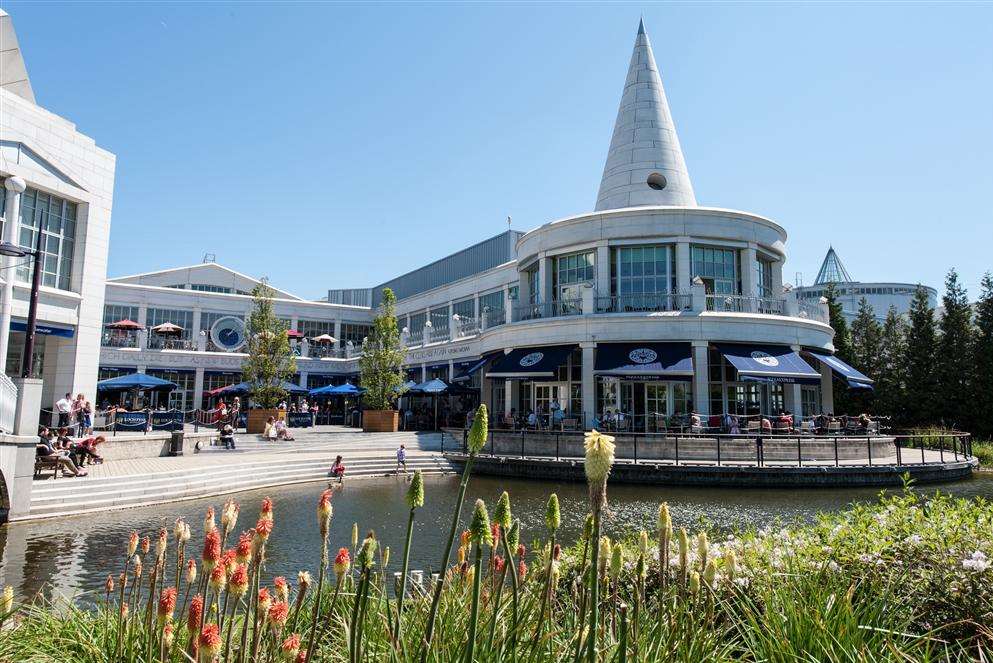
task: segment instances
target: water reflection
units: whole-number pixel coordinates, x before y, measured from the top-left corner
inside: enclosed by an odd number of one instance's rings
[[[42,591],[70,595],[101,589],[107,574],[119,572],[128,533],[133,529],[150,536],[162,525],[171,530],[175,518],[184,517],[195,530],[190,554],[199,559],[203,513],[208,505],[221,506],[225,497],[0,527],[0,584],[11,584],[20,597]],[[724,531],[769,524],[810,520],[819,512],[838,511],[853,502],[875,500],[878,489],[757,490],[636,486],[610,486],[610,511],[604,525],[608,534],[617,535],[653,528],[659,501],[668,500],[676,526],[698,527],[702,524]],[[242,505],[239,529],[253,526],[261,498],[268,493],[275,500],[275,531],[269,547],[268,572],[293,577],[299,569],[315,570],[320,544],[315,524],[316,499],[323,487],[322,483],[242,493],[234,496]],[[332,552],[349,544],[352,523],[357,521],[362,533],[371,528],[393,551],[394,567],[398,566],[406,519],[404,478],[346,482],[344,489],[335,496],[331,538]],[[479,496],[492,505],[502,490],[510,491],[515,515],[523,521],[525,542],[544,536],[544,508],[549,492],[558,492],[561,504],[564,540],[572,542],[580,531],[586,512],[586,487],[581,484],[532,482],[478,477],[472,480],[467,496],[468,505]],[[426,480],[426,505],[419,510],[411,554],[413,570],[437,567],[458,486],[458,477],[434,477]],[[993,475],[983,475],[969,481],[929,488],[957,495],[993,497]],[[464,507],[463,516],[467,519],[472,508]]]

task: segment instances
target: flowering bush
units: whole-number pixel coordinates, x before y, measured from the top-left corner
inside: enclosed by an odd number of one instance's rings
[[[501,496],[491,526],[484,503],[475,504],[473,523],[460,539],[457,558],[439,578],[446,578],[436,613],[431,607],[440,579],[421,584],[405,581],[406,599],[396,592],[387,550],[381,550],[373,534],[340,547],[333,557],[326,550],[331,493],[318,497],[313,539],[319,580],[316,587],[305,569],[291,580],[266,574],[266,546],[279,535],[270,499],[264,502],[257,526],[242,533],[228,551],[238,507],[227,507],[219,531],[211,513],[204,523],[201,574],[193,559],[182,561],[189,526],[178,526],[174,545],[145,546],[137,532],[122,542],[122,572],[109,575],[98,608],[17,602],[8,587],[0,596],[0,661],[196,661],[200,663],[271,661],[333,661],[426,660],[653,661],[989,660],[993,637],[993,510],[988,502],[906,492],[801,526],[755,530],[721,538],[674,529],[668,506],[662,505],[653,531],[619,542],[586,527],[580,540],[564,550],[553,538],[559,524],[557,499],[550,499],[546,524],[550,539],[525,550],[519,521],[512,519],[509,496]],[[593,595],[598,596],[592,655],[589,617]],[[428,645],[424,637],[430,615],[436,614],[434,637]],[[409,501],[411,523],[424,496]],[[334,572],[333,582],[322,583],[329,566]]]

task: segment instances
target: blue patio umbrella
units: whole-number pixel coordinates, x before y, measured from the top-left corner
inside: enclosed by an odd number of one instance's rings
[[[410,388],[410,392],[430,395],[435,395],[443,393],[448,390],[449,385],[442,380],[437,378],[414,385],[416,386]]]
[[[171,391],[178,388],[178,384],[142,373],[134,373],[104,380],[97,382],[97,391],[102,392],[129,391]]]
[[[329,395],[340,396],[356,396],[360,395],[366,391],[365,389],[357,387],[349,382],[343,384],[332,388],[327,392]]]
[[[251,393],[254,385],[250,382],[241,382],[241,383],[230,385],[211,392],[211,395],[237,396],[247,395]],[[282,389],[292,395],[305,395],[309,393],[307,389],[296,384],[284,381],[280,381],[279,385]]]

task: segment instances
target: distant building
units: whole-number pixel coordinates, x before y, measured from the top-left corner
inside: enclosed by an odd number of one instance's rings
[[[794,288],[799,301],[816,301],[825,295],[828,284],[834,284],[838,300],[841,304],[844,315],[851,322],[857,315],[861,299],[865,298],[872,307],[877,319],[883,322],[890,307],[895,307],[898,313],[904,315],[908,313],[918,284],[890,282],[860,282],[853,279],[841,261],[833,247],[829,247],[813,285]],[[933,308],[937,306],[937,291],[932,287],[924,286],[928,293],[929,303]]]

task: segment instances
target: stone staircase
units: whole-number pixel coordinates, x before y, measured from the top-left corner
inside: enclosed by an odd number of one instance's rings
[[[408,471],[420,470],[425,474],[443,474],[455,471],[446,459],[437,452],[441,447],[441,433],[428,436],[403,433],[388,435],[368,435],[357,433],[315,437],[290,443],[240,439],[237,452],[207,447],[191,458],[157,459],[176,462],[176,467],[153,473],[136,473],[108,476],[94,476],[34,482],[29,519],[47,518],[188,500],[262,488],[330,480],[328,474],[334,454],[341,453],[346,457],[346,481],[392,475],[397,467],[394,453],[400,442],[408,447]],[[445,442],[446,449],[453,441],[449,438]],[[198,465],[189,466],[194,459]]]

